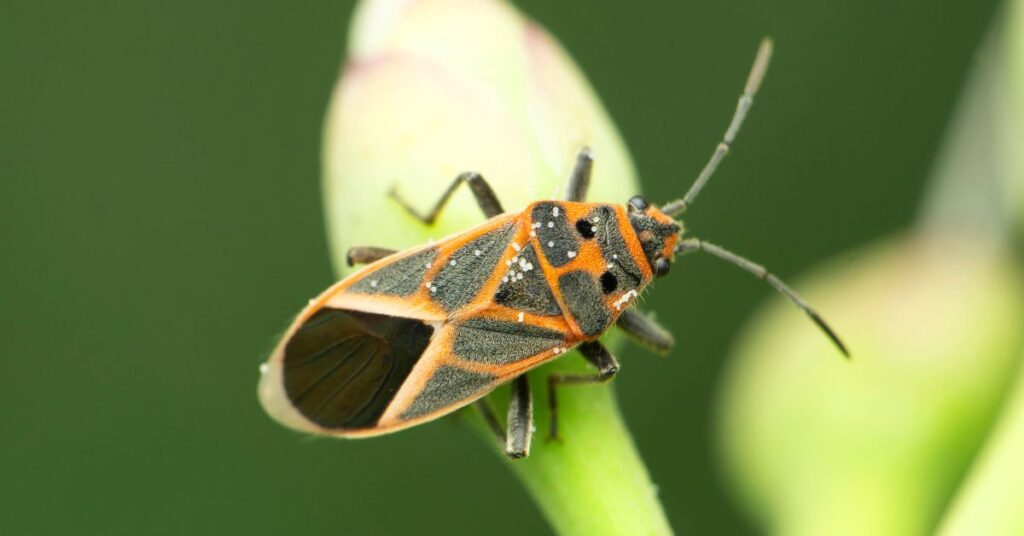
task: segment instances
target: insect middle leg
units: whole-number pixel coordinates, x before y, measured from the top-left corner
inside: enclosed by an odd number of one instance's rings
[[[429,212],[421,213],[414,208],[398,194],[394,187],[388,194],[399,203],[407,212],[427,225],[433,224],[446,203],[459,185],[465,183],[469,186],[478,204],[486,217],[490,218],[505,213],[493,190],[480,174],[472,172],[468,172],[459,175],[447,189]]]
[[[553,374],[548,377],[548,392],[550,416],[549,438],[558,440],[557,395],[557,387],[564,385],[578,385],[608,382],[619,370],[619,364],[613,355],[600,343],[596,341],[581,344],[578,348],[585,359],[598,369],[597,374]]]
[[[532,437],[533,421],[533,412],[532,397],[527,376],[523,374],[511,383],[511,391],[509,401],[507,421],[507,431],[502,428],[496,413],[487,398],[483,398],[477,401],[476,405],[489,428],[503,447],[507,456],[514,459],[522,458],[528,456]]]
[[[585,201],[589,189],[591,174],[593,166],[593,156],[592,151],[588,148],[584,148],[578,153],[575,165],[570,177],[567,187],[566,196],[566,201],[577,202]]]
[[[635,308],[629,308],[622,313],[615,324],[628,335],[658,353],[664,354],[671,350],[675,343],[673,335],[664,327]]]
[[[366,264],[371,263],[391,255],[397,252],[396,250],[371,246],[357,246],[349,248],[346,254],[346,261],[348,266],[353,266],[356,264]]]

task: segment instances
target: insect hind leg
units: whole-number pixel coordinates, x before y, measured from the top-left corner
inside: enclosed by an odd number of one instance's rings
[[[486,424],[504,450],[505,454],[510,458],[515,459],[523,458],[529,455],[533,429],[533,410],[532,397],[526,373],[515,379],[511,384],[507,421],[507,430],[503,429],[494,408],[486,397],[478,400],[475,404]]]
[[[465,183],[469,186],[477,203],[486,217],[490,218],[505,213],[492,188],[480,174],[473,172],[467,172],[459,175],[444,192],[441,197],[427,213],[421,213],[409,204],[405,199],[400,196],[395,188],[390,189],[389,195],[414,217],[427,225],[432,225],[435,221],[453,193],[460,184]]]
[[[566,201],[575,202],[580,202],[585,201],[589,189],[591,174],[593,166],[593,152],[588,148],[583,148],[577,155],[576,161],[567,186],[566,193]]]
[[[598,383],[604,383],[612,379],[619,370],[619,363],[611,353],[599,342],[594,341],[581,344],[578,348],[586,360],[598,369],[597,374],[553,374],[548,377],[548,398],[550,413],[549,439],[559,439],[558,430],[558,424],[557,387],[565,385],[582,385]]]
[[[488,428],[494,435],[500,444],[506,444],[506,435],[500,424],[495,411],[488,399],[485,397],[476,401],[475,405],[480,412]]]
[[[533,426],[533,409],[532,398],[527,375],[523,374],[514,380],[511,386],[511,394],[509,402],[507,424],[507,431],[505,445],[505,453],[511,458],[518,459],[529,455]]]

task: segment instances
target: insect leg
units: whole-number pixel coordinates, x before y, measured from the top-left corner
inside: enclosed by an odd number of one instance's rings
[[[799,308],[805,312],[810,318],[831,340],[841,352],[845,356],[849,357],[848,350],[835,332],[814,309],[809,306],[796,292],[764,267],[719,246],[696,238],[682,240],[676,247],[676,252],[681,255],[694,251],[703,251],[728,262],[767,282],[777,291],[786,297]]]
[[[486,397],[484,397],[475,402],[476,406],[488,427],[495,435],[499,444],[506,444],[506,439],[505,432],[499,422],[495,411]]]
[[[511,394],[509,402],[505,451],[510,458],[522,458],[529,455],[531,441],[533,429],[533,410],[532,397],[527,376],[523,374],[514,380],[511,386]]]
[[[574,168],[570,176],[569,182],[567,188],[566,201],[577,202],[585,201],[588,192],[593,164],[593,156],[592,151],[588,148],[583,148],[578,154]]]
[[[597,374],[553,374],[548,377],[548,393],[550,413],[550,419],[549,438],[558,440],[557,400],[556,389],[562,385],[576,385],[598,383],[603,383],[611,379],[619,370],[619,363],[602,344],[596,341],[582,343],[578,348],[585,359],[598,369]]]
[[[658,353],[664,354],[671,350],[675,343],[673,335],[656,321],[646,316],[636,308],[628,308],[618,317],[617,326],[636,340]]]
[[[396,250],[370,246],[356,246],[349,249],[346,254],[346,259],[347,265],[351,267],[356,264],[366,264],[371,263],[396,253]]]
[[[480,174],[472,172],[467,172],[459,175],[446,190],[430,211],[425,214],[421,213],[414,208],[397,193],[396,189],[392,188],[388,194],[412,215],[427,225],[433,224],[446,203],[459,185],[465,182],[469,186],[478,204],[486,217],[490,218],[505,213],[493,190]]]

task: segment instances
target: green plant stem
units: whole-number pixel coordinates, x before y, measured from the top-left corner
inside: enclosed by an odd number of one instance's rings
[[[582,358],[573,351],[550,365],[531,374],[537,430],[531,455],[525,459],[508,461],[512,470],[523,483],[556,531],[563,535],[666,535],[672,532],[657,497],[657,487],[652,483],[620,413],[612,384],[563,387],[559,391],[559,440],[549,440],[550,414],[547,407],[546,378],[553,370],[581,372]],[[507,396],[504,390],[494,397],[495,408],[506,408]],[[491,437],[480,423],[480,431]]]

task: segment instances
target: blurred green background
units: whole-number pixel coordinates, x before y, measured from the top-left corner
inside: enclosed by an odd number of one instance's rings
[[[451,534],[543,533],[550,530],[517,481],[473,433],[447,420],[369,441],[311,440],[286,430],[266,418],[255,399],[257,367],[303,301],[333,282],[321,215],[319,164],[321,120],[341,62],[352,2],[9,2],[0,9],[0,365],[6,408],[0,440],[0,532],[7,534],[128,533],[368,534],[433,529]],[[735,151],[687,219],[690,228],[770,266],[784,277],[909,223],[978,43],[999,7],[997,1],[698,1],[627,4],[522,0],[514,3],[560,38],[599,92],[633,153],[647,196],[659,201],[683,193],[724,129],[759,38],[770,33],[776,40],[776,61]],[[658,284],[645,303],[678,335],[679,347],[665,360],[632,346],[622,353],[623,372],[616,381],[621,406],[676,531],[744,534],[754,529],[727,493],[716,466],[712,404],[725,356],[740,325],[771,290],[718,263],[695,259]]]

